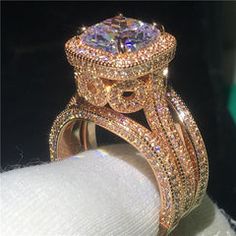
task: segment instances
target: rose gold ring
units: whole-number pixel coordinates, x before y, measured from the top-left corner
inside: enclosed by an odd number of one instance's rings
[[[83,30],[81,34],[70,39],[65,45],[65,49],[69,63],[74,67],[74,72],[77,89],[77,93],[71,100],[66,108],[56,119],[52,127],[49,140],[51,160],[60,160],[80,152],[97,146],[95,126],[100,126],[119,136],[132,145],[141,153],[150,165],[156,178],[161,198],[161,205],[159,223],[159,235],[165,235],[172,231],[182,217],[199,205],[206,191],[208,179],[208,163],[207,154],[204,143],[198,128],[189,111],[179,96],[167,84],[168,64],[174,57],[176,45],[176,41],[173,36],[165,32],[162,27],[119,15]],[[129,118],[129,113],[134,113],[139,111],[144,113],[147,125],[142,125],[139,121]]]

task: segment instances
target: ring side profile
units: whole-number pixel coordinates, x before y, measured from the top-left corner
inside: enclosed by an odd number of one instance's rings
[[[96,24],[84,30],[81,34],[74,37],[66,43],[65,50],[69,62],[74,68],[74,74],[77,90],[64,111],[58,115],[52,126],[49,140],[51,160],[61,160],[84,150],[97,147],[95,125],[100,126],[117,135],[135,147],[147,161],[152,169],[157,181],[161,199],[161,203],[159,223],[159,235],[166,235],[174,229],[182,217],[199,205],[206,191],[208,179],[208,161],[206,149],[199,130],[191,114],[182,100],[168,84],[168,65],[174,57],[176,46],[176,39],[155,24],[151,25],[141,21],[119,15]],[[134,113],[139,111],[143,112],[147,125],[143,125],[138,121],[129,117],[129,113]]]

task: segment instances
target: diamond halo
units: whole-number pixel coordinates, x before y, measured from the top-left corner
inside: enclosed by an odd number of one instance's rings
[[[172,35],[166,32],[163,32],[154,25],[148,24],[138,20],[119,16],[105,20],[88,28],[81,34],[70,39],[65,45],[65,49],[69,63],[73,66],[78,68],[82,68],[86,70],[93,71],[97,76],[113,80],[131,80],[147,74],[151,72],[151,70],[167,65],[174,57],[176,45],[176,40]]]

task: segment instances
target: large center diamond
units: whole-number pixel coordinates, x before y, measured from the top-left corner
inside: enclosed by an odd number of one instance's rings
[[[86,44],[92,47],[102,49],[113,54],[136,51],[146,46],[152,41],[153,41],[160,35],[160,31],[154,26],[135,19],[123,17],[124,16],[116,16],[116,17],[108,19],[102,22],[88,28],[81,36],[82,41]]]

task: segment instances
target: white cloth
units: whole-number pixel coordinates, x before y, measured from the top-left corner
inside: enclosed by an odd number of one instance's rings
[[[114,145],[85,152],[71,158],[62,161],[19,169],[12,170],[1,174],[1,226],[0,230],[1,236],[42,236],[46,235],[51,236],[61,235],[66,236],[78,235],[83,236],[102,236],[112,235],[143,236],[156,235],[158,230],[159,195],[153,174],[148,164],[134,149],[127,145]],[[206,197],[202,205],[183,220],[177,229],[171,235],[191,236],[198,235],[205,236],[209,235],[226,236],[235,235],[221,211]]]

